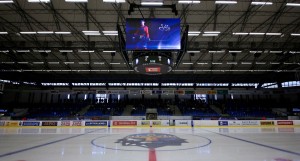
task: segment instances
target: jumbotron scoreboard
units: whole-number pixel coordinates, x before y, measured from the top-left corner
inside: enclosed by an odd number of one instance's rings
[[[172,71],[173,61],[171,54],[172,53],[166,54],[168,53],[162,53],[156,52],[158,53],[139,54],[135,54],[135,56],[132,63],[135,71],[141,74],[154,75],[164,74],[169,72]]]

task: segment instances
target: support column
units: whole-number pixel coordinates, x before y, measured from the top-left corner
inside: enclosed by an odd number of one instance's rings
[[[48,103],[48,93],[45,93],[45,101],[43,102]]]
[[[16,92],[16,93],[15,97],[14,102],[19,103],[20,92]]]
[[[62,103],[61,99],[59,98],[61,98],[61,94],[58,94],[58,101],[56,102],[61,103]]]
[[[53,95],[55,94],[51,94],[50,104],[51,103],[52,105],[53,101]]]
[[[28,96],[27,104],[28,103],[30,103],[32,94],[31,91]]]
[[[35,93],[33,91],[31,101],[31,102],[29,103],[34,104]]]
[[[40,93],[40,99],[39,103],[42,103],[43,101],[43,93]]]

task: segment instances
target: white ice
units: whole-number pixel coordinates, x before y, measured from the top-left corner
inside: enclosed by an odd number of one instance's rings
[[[149,141],[143,141],[141,146],[136,145],[136,143],[129,143],[122,145],[122,143],[117,141],[129,135],[137,134],[152,133],[166,134],[177,137],[186,141],[177,145],[171,145],[167,142],[161,147],[155,148],[156,156],[156,160],[150,161],[300,161],[300,128],[198,128],[181,128],[169,127],[167,128],[0,128],[0,161],[149,161],[149,150],[146,145]]]

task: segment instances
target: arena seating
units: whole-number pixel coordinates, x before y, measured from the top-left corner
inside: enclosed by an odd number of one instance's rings
[[[13,119],[19,119],[24,117],[28,119],[91,119],[97,117],[122,116],[123,113],[126,106],[130,105],[129,112],[132,116],[146,116],[146,108],[156,108],[159,116],[171,116],[175,114],[175,109],[184,116],[191,116],[196,119],[202,119],[217,118],[225,116],[241,119],[260,119],[265,117],[268,118],[277,118],[278,113],[271,111],[275,108],[289,107],[291,110],[300,106],[296,104],[290,104],[286,101],[281,101],[281,103],[275,100],[259,100],[253,101],[239,100],[213,101],[213,106],[201,100],[181,100],[177,102],[165,99],[132,99],[130,100],[126,100],[107,102],[109,101],[98,103],[94,102],[93,105],[90,101],[86,102],[68,102],[51,104],[49,103],[34,104],[18,103],[12,103],[0,104],[2,109],[6,109],[5,115],[9,115],[13,117]],[[18,109],[18,111],[23,111],[19,109],[23,109],[27,112],[21,116],[17,116],[14,109]],[[220,111],[216,110],[215,107],[219,108]]]
[[[281,107],[285,107],[289,104],[283,103],[285,104],[279,103],[278,104],[276,100],[258,100],[254,101],[236,100],[227,100],[226,103],[223,103],[224,109],[223,108],[223,113],[229,114],[230,116],[237,117],[265,117],[274,118],[275,116],[276,115],[272,113],[272,108]]]
[[[144,100],[131,100],[131,104],[132,103],[134,108],[133,109],[131,113],[132,116],[145,116],[147,107],[148,108],[156,108],[158,112],[158,115],[165,116],[171,116],[173,113],[170,107],[169,106],[171,102],[170,100],[166,100],[152,99],[146,99]]]
[[[209,105],[205,103],[200,100],[185,100],[183,101],[178,103],[177,105],[181,111],[184,116],[191,116],[208,117],[218,117],[219,115],[209,107]]]

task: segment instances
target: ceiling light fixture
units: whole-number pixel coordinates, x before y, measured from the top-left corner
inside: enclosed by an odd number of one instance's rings
[[[204,34],[220,34],[222,32],[218,31],[205,31]]]
[[[59,64],[59,62],[48,62],[48,64],[54,64],[52,65],[56,64]]]
[[[146,6],[162,6],[163,4],[163,2],[141,2],[141,5]]]
[[[242,32],[237,32],[233,33],[233,35],[248,35],[250,33]]]
[[[198,35],[202,32],[198,31],[189,31],[188,34],[188,36],[200,36]]]
[[[300,5],[300,3],[287,3],[286,6],[290,6],[299,7]]]
[[[241,62],[242,65],[251,65],[253,63],[251,62]]]
[[[35,52],[39,52],[40,53],[44,52],[49,53],[52,51],[50,50],[32,50]]]
[[[271,65],[279,65],[281,63],[279,62],[270,62]]]
[[[92,50],[81,50],[78,52],[85,53],[94,53],[96,51]]]
[[[78,62],[78,64],[90,64],[90,62]]]
[[[26,53],[31,51],[29,50],[16,50],[16,52],[19,52],[24,53],[22,52]]]
[[[71,34],[71,32],[59,31],[57,32],[54,33],[56,34]]]
[[[202,36],[218,36],[220,34],[202,34]]]
[[[44,64],[44,62],[33,62],[33,64]]]
[[[283,34],[281,33],[266,33],[266,35],[271,36],[281,36]]]
[[[300,33],[291,33],[291,36],[300,36]]]
[[[272,5],[274,3],[270,2],[251,2],[251,5]]]
[[[227,62],[228,65],[237,65],[239,63],[235,62]]]
[[[103,0],[103,2],[108,3],[125,3],[127,1],[123,0]]]
[[[199,36],[199,34],[188,34],[188,36]]]
[[[265,33],[252,32],[250,32],[249,35],[265,35]]]
[[[0,32],[0,35],[7,34],[9,33],[7,32]]]
[[[97,35],[101,35],[99,31],[82,31],[85,35],[90,36]]]
[[[65,0],[65,2],[69,2],[82,3],[87,3],[89,1],[87,0]]]
[[[300,51],[289,51],[289,53],[294,54],[295,54],[298,53],[296,54],[300,53]]]
[[[181,4],[199,4],[202,2],[198,0],[179,0],[178,3]]]
[[[67,52],[65,53],[73,52],[73,50],[60,50],[58,51],[62,53]]]
[[[94,62],[95,65],[102,65],[106,63],[103,62]]]
[[[220,65],[224,63],[221,62],[212,62],[213,65]]]
[[[229,51],[229,53],[241,53],[243,51]]]
[[[37,32],[31,31],[27,31],[23,32],[20,32],[20,34],[37,34]]]
[[[262,51],[250,51],[250,53],[262,53]]]
[[[112,36],[117,36],[118,35],[118,31],[103,31],[104,36],[105,35]]]
[[[0,0],[0,4],[10,3],[14,3],[13,0],[2,0],[1,2]]]
[[[215,4],[237,4],[237,1],[215,1]]]
[[[49,0],[28,0],[29,3],[49,3],[51,1]]]
[[[282,53],[282,51],[271,51],[268,53]]]
[[[36,33],[41,34],[53,34],[55,32],[51,31],[39,31]]]

